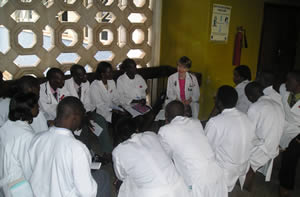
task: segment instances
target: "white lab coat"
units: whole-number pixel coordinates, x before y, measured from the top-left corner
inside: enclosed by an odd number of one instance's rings
[[[255,136],[255,128],[249,119],[246,114],[234,108],[229,109],[224,109],[222,113],[210,119],[206,125],[205,132],[212,147],[212,148],[216,155],[216,159],[220,167],[224,169],[224,174],[226,182],[228,187],[228,191],[231,192],[239,178],[240,182],[241,188],[243,188],[244,181],[249,168],[250,164],[249,160],[251,152],[253,148],[253,140]]]
[[[43,112],[41,111],[40,110],[37,116],[38,117],[33,118],[33,123],[32,121],[31,126],[34,132],[36,133],[44,131],[47,131],[48,129],[47,121],[45,117]]]
[[[250,158],[251,168],[255,171],[264,165],[268,164],[268,169],[265,173],[266,177],[266,181],[270,181],[272,169],[273,160],[279,153],[279,143],[283,132],[284,122],[284,113],[280,105],[271,98],[267,96],[261,96],[256,102],[251,105],[248,111],[248,116],[249,118],[255,126],[256,142],[254,147]]]
[[[65,80],[65,84],[64,87],[68,92],[69,96],[73,96],[80,99],[82,103],[83,103],[85,108],[87,112],[89,111],[93,111],[94,109],[91,104],[90,93],[90,84],[88,81],[84,83],[81,83],[81,95],[78,95],[77,91],[76,91],[74,83],[76,83],[73,78],[71,78],[67,80]]]
[[[264,95],[268,96],[273,100],[278,103],[281,107],[283,110],[282,96],[275,90],[274,90],[272,86],[270,86],[266,88],[263,91]]]
[[[9,110],[10,98],[0,98],[0,126],[2,126],[8,119]]]
[[[223,170],[218,165],[215,159],[215,155],[204,132],[201,124],[199,120],[189,118],[185,117],[177,116],[168,124],[160,128],[159,134],[162,145],[174,162],[179,173],[183,178],[185,182],[191,190],[192,197],[226,197],[228,194],[227,186],[223,174]]]
[[[286,88],[286,84],[284,83],[280,85],[279,92],[282,97],[284,97],[287,92],[288,94],[288,92]]]
[[[237,109],[245,113],[247,113],[248,109],[251,104],[251,103],[248,99],[245,93],[245,89],[246,85],[250,82],[249,80],[245,80],[243,81],[236,86],[235,89],[237,91],[238,95],[238,100],[236,106]]]
[[[196,77],[192,74],[187,72],[186,74],[185,83],[185,97],[187,101],[190,98],[192,98],[191,106],[192,112],[192,117],[197,119],[199,114],[199,104],[200,90],[198,82]],[[168,77],[167,94],[166,102],[165,103],[166,105],[170,102],[174,100],[180,100],[181,102],[180,92],[179,79],[178,72],[175,73]]]
[[[284,131],[282,137],[280,141],[280,145],[283,149],[287,148],[291,140],[297,136],[300,132],[300,100],[296,102],[292,108],[289,106],[288,99],[290,92],[286,92],[286,93],[282,98],[283,105],[285,114],[285,119],[286,121],[284,127]]]
[[[71,131],[63,128],[51,127],[48,132],[44,132],[40,133],[33,138],[29,150],[30,161],[33,170],[30,182],[35,196],[42,197],[66,197],[64,196],[73,197],[84,196],[95,197],[97,193],[97,185],[91,174],[91,157],[89,151],[86,146],[79,141],[75,139]]]
[[[188,187],[184,183],[182,179],[178,174],[172,161],[168,156],[161,145],[157,135],[152,132],[143,132],[145,133],[134,134],[127,140],[117,146],[112,152],[114,169],[118,179],[123,181],[123,182],[119,191],[118,197],[188,197],[189,195]]]
[[[91,85],[90,89],[91,89],[90,93],[92,106],[96,111],[97,113],[102,115],[106,120],[106,121],[111,123],[112,119],[112,109],[120,104],[119,101],[119,97],[117,89],[114,81],[112,80],[108,80],[107,83],[108,88],[107,90],[105,86],[101,80],[94,80]]]
[[[119,77],[117,80],[117,88],[120,99],[120,101],[121,105],[125,106],[129,106],[132,101],[132,100],[136,100],[145,99],[146,97],[146,93],[147,85],[144,79],[138,74],[136,74],[134,79],[130,79],[125,72],[123,75],[119,76]]]
[[[0,129],[0,187],[3,187],[3,190],[6,196],[10,197],[11,196],[8,185],[18,179],[23,178],[28,181],[32,173],[29,159],[28,150],[32,139],[34,134],[32,128],[27,122],[23,121],[14,121],[8,120]]]
[[[38,116],[33,118],[33,123],[32,121],[31,126],[34,132],[36,133],[48,130],[47,120],[46,119],[43,112],[41,111],[39,111]],[[0,100],[1,111],[0,114],[1,118],[0,119],[4,120],[8,120],[9,106],[11,98],[5,98],[7,99],[3,100],[3,104]],[[2,126],[1,124],[0,126]]]
[[[40,109],[41,110],[43,111],[46,119],[49,120],[54,120],[56,116],[56,109],[57,105],[64,97],[69,96],[69,94],[67,90],[63,87],[62,89],[59,88],[57,89],[59,101],[56,100],[51,91],[49,82],[48,81],[40,85],[40,97],[39,101]]]

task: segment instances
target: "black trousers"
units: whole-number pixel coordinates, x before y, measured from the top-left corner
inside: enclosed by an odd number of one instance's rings
[[[299,135],[293,139],[290,143],[287,149],[283,152],[282,157],[282,161],[281,168],[279,174],[280,186],[281,186],[289,190],[293,190],[295,181],[296,171],[297,166],[300,155],[300,143],[295,139],[300,139],[300,135]]]

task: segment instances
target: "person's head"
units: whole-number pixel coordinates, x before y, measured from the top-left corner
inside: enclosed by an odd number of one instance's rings
[[[287,76],[286,87],[288,92],[289,91],[293,93],[295,93],[295,94],[300,92],[300,73],[297,71],[293,71],[295,72],[289,72]]]
[[[100,62],[97,67],[96,72],[97,79],[110,80],[112,80],[112,70],[113,72],[112,65],[110,63],[106,62]]]
[[[51,87],[55,90],[58,88],[62,88],[64,85],[64,81],[65,81],[64,77],[64,73],[58,68],[50,68],[47,73],[46,78],[47,78],[49,82]]]
[[[184,116],[184,104],[182,102],[175,100],[167,104],[165,111],[166,122],[169,123],[177,116]]]
[[[251,72],[248,66],[244,65],[239,65],[241,66],[237,66],[234,70],[233,76],[233,80],[236,85],[240,83],[245,80],[247,80],[251,81]]]
[[[74,64],[74,66],[73,64],[70,70],[70,72],[75,82],[79,85],[82,83],[88,82],[87,81],[87,75],[85,70],[84,67],[78,64]]]
[[[137,133],[137,126],[135,122],[132,118],[126,117],[119,119],[115,127],[117,134],[116,145],[125,141],[131,137],[133,133]]]
[[[273,85],[275,80],[275,75],[271,72],[267,72],[265,71],[261,73],[258,79],[258,81],[262,86],[264,88],[268,87]]]
[[[122,62],[122,66],[121,64],[123,71],[124,69],[127,75],[130,79],[134,79],[135,75],[137,74],[136,63],[133,59],[128,58],[126,59]]]
[[[57,109],[55,122],[55,126],[68,129],[72,131],[74,131],[81,127],[82,120],[84,116],[85,112],[84,106],[83,105],[81,101],[77,98],[72,96],[67,96],[69,97],[66,97],[58,104]]]
[[[9,120],[13,121],[22,120],[20,121],[25,121],[31,124],[33,120],[33,118],[37,116],[39,112],[38,98],[36,94],[32,93],[28,93],[26,94],[22,93],[18,93],[12,97],[9,107],[9,114],[8,116]]]
[[[253,82],[251,82],[246,85],[245,89],[245,93],[249,101],[253,103],[257,101],[260,97],[264,95],[263,92],[263,88],[261,84],[255,81]]]
[[[17,83],[18,83],[18,92],[21,92],[25,94],[29,93],[33,93],[37,95],[39,99],[40,91],[40,85],[38,79],[32,76],[24,76],[20,78]]]
[[[177,69],[178,73],[183,74],[187,72],[188,72],[192,65],[192,62],[188,57],[184,56],[183,56],[178,60],[177,65]]]
[[[235,107],[238,99],[238,95],[236,90],[232,87],[227,85],[223,85],[218,89],[215,101],[215,104],[217,108],[219,111],[224,111],[222,110],[227,109],[234,108]]]

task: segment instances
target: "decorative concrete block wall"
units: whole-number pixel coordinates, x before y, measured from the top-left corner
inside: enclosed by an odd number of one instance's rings
[[[151,0],[38,0],[0,0],[0,70],[3,71],[6,78],[18,78],[26,74],[32,74],[39,77],[44,76],[44,72],[50,67],[59,67],[66,73],[72,64],[77,63],[85,66],[87,70],[91,71],[96,69],[98,61],[108,61],[115,67],[127,57],[134,58],[140,67],[150,66],[152,48],[151,45],[153,12]]]

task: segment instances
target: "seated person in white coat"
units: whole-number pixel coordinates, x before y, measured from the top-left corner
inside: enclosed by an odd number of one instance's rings
[[[56,115],[56,108],[58,103],[66,96],[68,96],[68,92],[62,87],[64,87],[65,79],[64,73],[58,68],[50,68],[47,73],[46,77],[48,81],[40,85],[40,100],[39,98],[40,108],[42,112],[43,110],[46,120],[47,118],[49,126],[54,124],[53,120],[55,119]]]
[[[228,192],[232,191],[238,179],[242,189],[250,164],[249,160],[251,152],[253,148],[253,141],[255,134],[255,128],[245,113],[238,110],[235,107],[238,97],[236,90],[230,86],[224,85],[219,88],[216,96],[215,105],[221,113],[218,115],[210,119],[206,125],[205,132],[208,139],[216,156],[216,159],[220,167],[224,169],[224,175],[228,188]]]
[[[38,97],[33,93],[25,94],[19,93],[21,94],[17,94],[11,99],[9,107],[9,119],[0,129],[0,188],[3,188],[6,197],[15,196],[33,197],[33,193],[29,184],[29,179],[32,173],[28,152],[29,147],[32,139],[34,135],[34,133],[30,125],[32,122],[34,117],[36,117],[39,111],[38,101]]]
[[[144,131],[150,128],[154,119],[154,115],[150,107],[146,105],[146,95],[147,85],[145,81],[137,72],[136,66],[136,62],[132,59],[126,58],[122,63],[121,68],[126,72],[117,79],[117,88],[120,100],[122,107],[128,111],[137,122],[137,125],[140,131]],[[133,107],[137,107],[140,109],[133,110]]]
[[[157,134],[148,131],[143,133],[136,133],[137,128],[136,128],[134,120],[127,118],[119,120],[117,127],[118,133],[118,144],[113,151],[113,161],[115,174],[119,180],[123,182],[119,190],[118,197],[188,197],[189,193],[188,188],[178,173],[173,163],[161,145]]]
[[[40,87],[38,79],[32,76],[23,76],[23,77],[19,79],[17,83],[18,85],[18,92],[21,92],[25,94],[30,93],[34,93],[39,99],[40,95]],[[43,112],[41,111],[40,110],[37,116],[33,118],[33,122],[31,123],[31,127],[32,127],[34,132],[36,133],[48,130],[47,120],[46,119]]]
[[[284,95],[282,100],[285,112],[286,124],[284,128],[284,132],[281,141],[281,147],[286,150],[282,153],[282,159],[281,168],[279,173],[280,187],[280,193],[282,197],[286,197],[290,196],[290,191],[294,190],[295,184],[296,171],[298,163],[300,156],[300,99],[300,72],[290,72],[287,77],[286,86],[288,92]]]
[[[70,96],[76,97],[80,99],[84,105],[86,112],[83,123],[81,131],[76,134],[79,134],[74,136],[85,144],[97,154],[107,153],[111,153],[113,148],[108,132],[107,122],[105,120],[102,116],[95,112],[94,107],[92,106],[90,94],[90,84],[87,79],[87,75],[85,70],[83,66],[77,64],[73,64],[70,70],[71,72],[71,78],[65,81],[64,87],[68,92]]]
[[[178,100],[182,102],[185,106],[187,108],[191,108],[192,114],[190,115],[194,118],[198,119],[199,111],[199,103],[200,91],[198,82],[196,77],[192,74],[189,71],[192,65],[192,62],[188,57],[184,56],[178,60],[177,65],[177,72],[168,77],[167,92],[167,96],[166,98],[165,105],[174,100]],[[156,121],[160,119],[165,120],[164,114],[164,110],[161,110],[156,118]]]
[[[236,107],[239,110],[245,113],[247,113],[248,109],[251,104],[251,102],[250,102],[245,94],[245,88],[247,84],[251,81],[251,72],[248,66],[244,65],[240,65],[235,68],[233,74],[233,82],[234,82],[236,86],[235,88],[238,94],[238,99]]]
[[[112,78],[112,72],[113,70],[111,64],[107,62],[100,62],[97,67],[96,74],[97,79],[93,81],[90,88],[91,102],[96,112],[102,115],[109,124],[115,125],[120,118],[129,114],[124,111],[120,105],[120,100],[118,92],[116,86],[115,82]],[[114,131],[113,136],[116,137]]]
[[[254,173],[258,170],[266,176],[265,180],[270,182],[273,164],[273,160],[279,153],[279,143],[283,132],[284,122],[284,113],[280,105],[271,98],[263,94],[263,89],[261,85],[257,82],[251,82],[246,86],[245,91],[247,98],[253,103],[248,110],[248,116],[254,125],[256,137],[254,147],[250,157],[250,161],[251,167],[248,172],[245,184],[245,189],[251,190],[252,181],[254,176]]]
[[[263,90],[264,95],[268,96],[276,102],[283,108],[282,100],[282,96],[273,88],[273,85],[275,81],[275,77],[273,73],[271,72],[262,72],[260,75],[258,80],[260,84],[261,84],[264,89]]]
[[[215,154],[212,149],[207,138],[204,134],[202,126],[199,120],[183,117],[184,111],[184,105],[179,101],[174,100],[170,102],[166,107],[166,126],[161,127],[158,134],[163,147],[174,162],[179,173],[183,178],[190,191],[192,197],[224,197],[228,196],[228,189],[224,178],[223,171],[219,166],[215,158]]]
[[[91,171],[91,156],[89,151],[85,145],[79,141],[75,139],[73,134],[75,130],[79,128],[85,112],[84,106],[79,99],[71,96],[65,98],[58,104],[57,111],[57,115],[54,126],[50,128],[48,132],[44,132],[37,135],[33,138],[29,150],[30,162],[33,170],[30,182],[35,196],[44,197],[84,196],[98,197],[100,196],[107,197],[111,196],[109,174],[102,170]]]
[[[16,87],[16,92],[19,93],[25,93],[23,94],[34,93],[39,99],[40,89],[39,80],[32,76],[24,76],[17,80]],[[43,112],[39,111],[38,116],[33,118],[33,120],[31,124],[30,124],[33,129],[35,133],[44,131],[48,130],[47,120],[46,120]],[[1,110],[0,114],[1,114],[2,119],[7,120],[8,118],[9,106],[10,98],[3,99],[5,100],[0,101]]]

